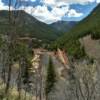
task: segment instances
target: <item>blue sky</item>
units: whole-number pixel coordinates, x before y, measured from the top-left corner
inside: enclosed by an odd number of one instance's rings
[[[81,20],[89,14],[93,9],[95,7],[100,3],[100,0],[12,0],[12,5],[11,9],[13,10],[15,9],[14,6],[16,1],[18,2],[16,8],[18,10],[25,10],[25,11],[33,16],[40,21],[44,22],[45,23],[49,24],[53,23],[57,21],[77,21]],[[0,0],[0,10],[8,10],[8,8],[9,0]]]

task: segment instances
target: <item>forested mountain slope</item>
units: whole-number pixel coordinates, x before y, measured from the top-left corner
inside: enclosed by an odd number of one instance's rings
[[[12,11],[10,12],[11,14],[11,20],[13,20],[13,24],[15,23],[16,25],[12,25],[15,26],[16,26],[16,33],[20,36],[22,37],[27,36],[40,39],[43,40],[49,40],[47,41],[51,40],[55,40],[59,35],[59,32],[58,32],[54,29],[48,25],[44,23],[40,22],[37,20],[32,16],[21,10],[19,11]],[[8,29],[9,31],[9,26],[12,26],[10,25],[9,24],[8,20],[9,18],[9,11],[0,11],[0,34],[4,34],[7,33]]]
[[[71,30],[78,22],[72,21],[60,21],[50,24],[51,27],[55,28],[55,29],[64,33]]]
[[[84,55],[84,51],[82,46],[81,48],[80,45],[79,38],[81,38],[89,34],[91,34],[92,38],[97,39],[99,39],[100,37],[100,3],[91,13],[91,14],[87,16],[84,20],[80,21],[75,27],[70,30],[72,31],[70,31],[65,34],[60,38],[56,41],[54,47],[56,48],[58,47],[63,48],[70,54],[75,56],[78,55],[78,57],[82,56]]]

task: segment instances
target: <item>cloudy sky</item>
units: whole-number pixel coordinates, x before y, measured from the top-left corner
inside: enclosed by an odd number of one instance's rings
[[[16,8],[16,9],[20,10],[20,9],[23,10],[23,9],[28,13],[34,16],[34,17],[40,21],[44,22],[48,24],[50,24],[57,21],[77,21],[81,20],[89,14],[93,9],[95,7],[100,3],[100,0],[17,0],[20,3],[17,3]],[[0,0],[0,10],[8,10],[8,8],[9,0]],[[15,5],[16,0],[13,0],[12,1],[12,5],[11,9],[15,9],[14,7]]]

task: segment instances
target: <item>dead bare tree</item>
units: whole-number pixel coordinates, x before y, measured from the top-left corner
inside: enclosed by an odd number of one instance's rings
[[[79,64],[74,63],[74,68],[72,73],[71,74],[75,77],[71,78],[70,78],[68,87],[67,89],[70,87],[69,91],[69,95],[71,92],[71,96],[72,95],[70,99],[73,100],[98,100],[97,97],[97,88],[95,88],[99,86],[99,83],[97,77],[97,67],[96,63],[91,64],[89,61],[88,63],[82,64],[83,63]],[[67,97],[65,98],[68,98],[68,90],[65,91],[67,92],[65,93]],[[100,93],[100,89],[98,92]]]
[[[2,62],[4,62],[5,59],[3,58],[6,58],[7,55],[6,63],[3,63],[2,74],[2,76],[6,84],[5,91],[5,95],[7,100],[9,99],[9,90],[11,87],[10,88],[11,84],[12,72],[13,74],[12,69],[13,65],[15,62],[16,51],[15,51],[17,47],[18,40],[17,40],[16,25],[20,22],[18,16],[19,18],[21,14],[20,11],[18,11],[16,10],[19,3],[20,5],[20,0],[15,0],[15,4],[13,4],[13,0],[9,0],[9,9],[8,18],[9,26],[9,30],[6,35],[7,35],[7,41],[6,39],[7,44],[6,42],[7,46],[7,54],[2,56],[5,56],[2,58]],[[23,62],[24,64],[24,59],[23,61],[24,56],[23,56],[20,54],[19,53],[20,57],[18,58],[19,64],[18,78],[18,82],[17,87],[18,85],[17,89],[18,88],[19,95],[18,99],[20,100],[21,98],[21,90],[22,86],[21,88],[22,82],[22,74],[21,76],[22,72],[22,67],[24,66]],[[13,5],[14,10],[12,10],[12,3]],[[5,53],[5,49],[4,51],[5,47],[3,50],[4,54]],[[26,94],[26,90],[25,88],[25,92]],[[7,74],[6,76],[5,73]],[[6,70],[6,72],[4,71]],[[24,53],[24,50],[23,51]]]
[[[17,40],[16,37],[17,37],[16,34],[16,28],[15,21],[16,19],[14,13],[13,15],[14,11],[11,11],[12,3],[13,5],[13,0],[9,0],[9,16],[8,14],[9,18],[9,28],[10,26],[9,31],[7,35],[8,35],[8,64],[7,62],[8,67],[8,71],[7,74],[8,72],[6,84],[5,93],[8,94],[10,86],[11,76],[12,72],[12,68],[14,61],[14,56],[15,58],[14,54],[15,56],[16,41]],[[14,8],[16,8],[18,1],[17,0],[14,2],[16,2],[14,6]]]

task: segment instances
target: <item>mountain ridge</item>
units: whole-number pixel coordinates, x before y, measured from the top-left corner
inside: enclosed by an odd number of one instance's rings
[[[51,41],[56,39],[60,34],[60,33],[53,28],[46,24],[39,21],[35,18],[29,14],[22,10],[19,10],[15,11],[11,11],[10,13],[13,15],[11,16],[13,21],[13,18],[16,24],[16,30],[18,31],[16,31],[19,35],[20,36],[26,36],[38,38],[44,40],[48,40],[46,41],[50,40]],[[8,29],[9,31],[9,25],[8,25],[9,23],[9,11],[5,10],[1,10],[0,13],[0,34],[5,34]]]
[[[59,31],[63,32],[63,33],[71,30],[71,28],[72,28],[79,22],[73,21],[58,21],[49,25]]]
[[[57,40],[55,43],[54,48],[58,48],[58,47],[66,50],[70,55],[74,55],[75,57],[77,54],[78,58],[80,55],[80,57],[84,55],[84,47],[82,47],[79,41],[79,39],[84,37],[85,36],[90,34],[93,39],[100,39],[100,4],[97,4],[99,5],[95,8],[94,9],[91,13],[92,14],[90,14],[84,19],[78,23],[77,24],[76,26],[72,28],[69,32],[65,33],[63,36],[58,39]]]

